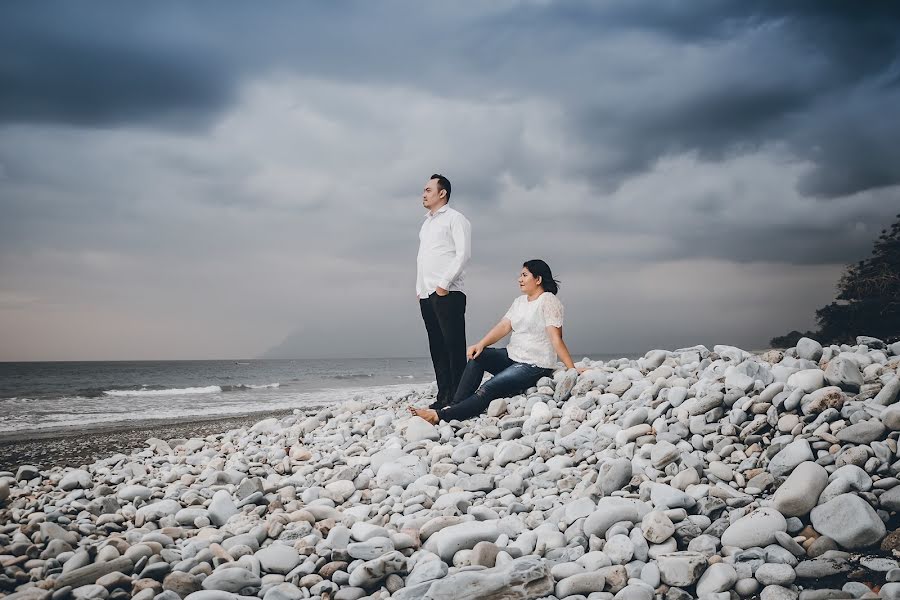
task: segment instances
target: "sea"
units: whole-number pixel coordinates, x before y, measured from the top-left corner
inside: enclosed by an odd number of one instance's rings
[[[318,407],[354,399],[376,401],[386,396],[425,391],[434,385],[434,372],[429,358],[379,358],[375,359],[308,359],[51,362],[0,362],[0,439],[13,436],[19,438],[32,432],[44,434],[100,427],[126,426],[162,421],[195,420]],[[620,354],[587,355],[594,360],[607,360],[624,356]]]
[[[132,423],[225,417],[287,409],[316,407],[355,398],[369,399],[424,390],[435,380],[430,358],[380,358],[374,359],[247,360],[116,361],[106,362],[0,362],[0,438],[34,431],[43,433],[97,426],[128,425]]]

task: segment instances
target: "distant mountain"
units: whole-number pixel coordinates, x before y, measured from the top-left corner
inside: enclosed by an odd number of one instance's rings
[[[305,325],[289,334],[279,343],[262,354],[259,358],[266,359],[295,359],[385,357],[412,356],[424,356],[427,352],[427,343],[424,330],[407,331],[405,336],[401,335],[387,321],[355,327],[351,325],[342,330],[336,330],[333,324],[322,323]]]

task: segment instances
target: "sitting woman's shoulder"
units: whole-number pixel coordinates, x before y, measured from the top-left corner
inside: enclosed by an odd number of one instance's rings
[[[542,302],[557,305],[561,305],[561,302],[556,294],[546,291],[541,295]]]
[[[563,305],[555,294],[546,291],[542,296],[542,312],[546,325],[550,326],[561,327],[563,319]]]

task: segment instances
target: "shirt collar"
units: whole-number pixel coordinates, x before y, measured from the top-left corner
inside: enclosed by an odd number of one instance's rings
[[[432,218],[440,214],[446,212],[449,208],[449,206],[450,205],[446,204],[432,214],[432,212],[427,210],[424,216],[426,217],[424,218]]]

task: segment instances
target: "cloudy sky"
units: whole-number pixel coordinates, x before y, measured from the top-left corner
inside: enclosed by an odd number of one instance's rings
[[[518,291],[515,281],[522,260],[544,257],[562,281],[566,339],[576,354],[724,343],[759,349],[774,335],[814,326],[814,310],[830,300],[844,263],[862,258],[900,209],[900,33],[900,11],[895,3],[608,0],[604,1],[360,2],[19,2],[0,7],[0,360],[57,360],[257,357],[277,348],[295,357],[424,356],[427,344],[414,294],[416,240],[423,213],[420,192],[431,172],[443,172],[453,182],[452,204],[473,221],[473,257],[467,281],[469,341],[475,341],[504,311]]]

